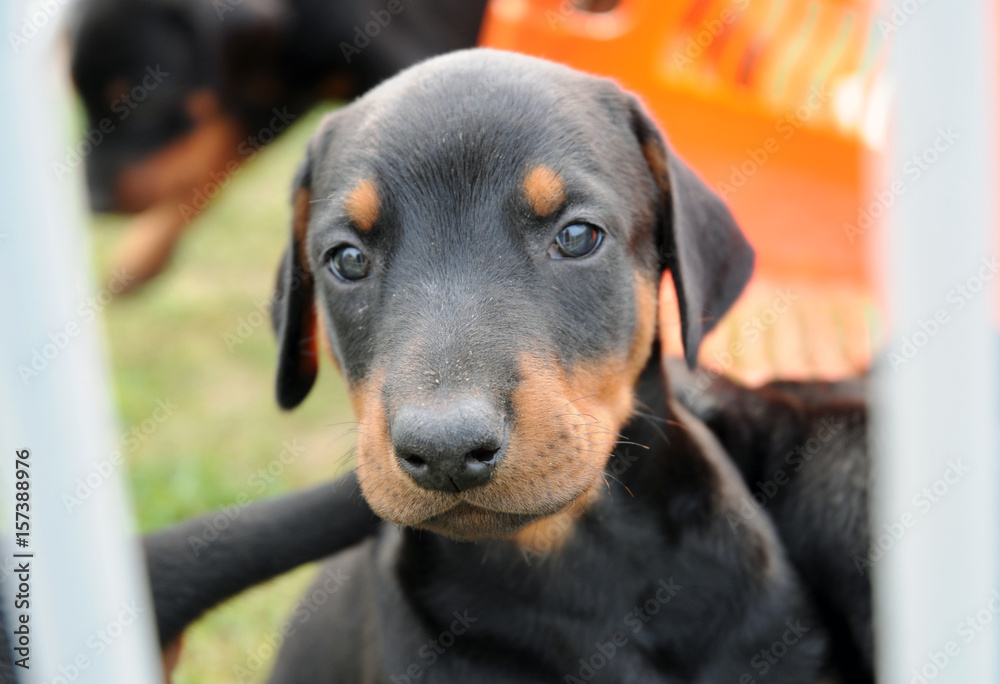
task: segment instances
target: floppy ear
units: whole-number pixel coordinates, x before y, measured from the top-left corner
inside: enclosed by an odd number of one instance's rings
[[[754,262],[754,252],[725,204],[666,144],[656,126],[636,99],[629,97],[633,127],[658,187],[661,203],[659,234],[662,264],[671,271],[679,305],[685,359],[692,369],[696,366],[699,347],[703,339],[739,296],[752,274]]]
[[[272,323],[276,333],[279,347],[276,386],[277,401],[284,410],[294,408],[307,396],[315,381],[317,373],[317,325],[314,298],[314,282],[307,258],[306,243],[311,197],[311,174],[312,142],[309,150],[296,175],[292,199],[293,213],[290,243],[285,251],[278,271],[275,294],[271,303]]]

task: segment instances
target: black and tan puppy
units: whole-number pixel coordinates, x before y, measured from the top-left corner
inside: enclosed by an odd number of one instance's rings
[[[357,475],[367,502],[387,522],[375,539],[331,560],[329,570],[350,578],[350,590],[337,592],[288,638],[273,676],[274,682],[818,682],[827,666],[826,639],[765,515],[743,508],[750,493],[710,432],[671,397],[657,345],[658,285],[669,268],[680,300],[686,354],[693,362],[701,339],[739,295],[752,270],[753,254],[727,209],[668,148],[638,102],[613,84],[542,60],[491,51],[470,51],[432,60],[410,69],[327,119],[312,142],[295,187],[293,235],[280,272],[275,316],[279,337],[278,399],[288,409],[302,401],[315,381],[319,340],[325,338],[349,385],[358,418]]]
[[[360,422],[356,480],[372,509],[390,522],[376,525],[347,482],[252,507],[203,552],[193,553],[187,539],[203,525],[197,520],[148,537],[146,543],[162,641],[167,644],[203,609],[262,579],[360,542],[332,559],[296,616],[274,674],[275,682],[817,682],[827,675],[867,682],[871,651],[867,580],[849,576],[850,556],[865,545],[864,407],[840,387],[778,384],[754,393],[716,379],[699,388],[696,376],[681,378],[679,393],[731,451],[728,457],[708,429],[673,397],[657,345],[658,287],[665,269],[677,290],[688,361],[694,360],[701,339],[737,297],[752,269],[752,253],[724,205],[671,153],[638,103],[611,83],[532,58],[481,50],[425,62],[327,119],[312,145],[297,182],[292,240],[282,265],[274,315],[280,343],[278,398],[289,409],[304,398],[315,380],[319,338],[325,338],[348,381]],[[822,624],[741,475],[764,493],[789,552],[821,605]],[[841,421],[843,438],[825,439],[817,431],[825,418]],[[788,458],[817,438],[816,452]]]

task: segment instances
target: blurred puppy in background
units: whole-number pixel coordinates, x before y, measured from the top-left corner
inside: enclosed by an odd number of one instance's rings
[[[162,270],[184,229],[227,184],[229,176],[318,101],[330,98],[354,98],[408,65],[437,54],[474,45],[487,0],[214,0],[81,0],[71,26],[72,75],[86,110],[87,172],[90,203],[94,210],[138,214],[116,252],[114,267],[131,275],[127,288],[136,288]]]

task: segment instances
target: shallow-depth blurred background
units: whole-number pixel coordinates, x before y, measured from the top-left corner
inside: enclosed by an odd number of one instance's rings
[[[352,416],[340,376],[324,357],[319,382],[305,403],[294,412],[281,412],[273,397],[276,346],[267,309],[278,261],[287,239],[291,178],[322,112],[336,105],[329,102],[295,124],[286,134],[233,175],[225,192],[193,224],[175,254],[169,274],[105,308],[104,322],[122,434],[119,445],[128,460],[126,470],[140,527],[144,532],[236,503],[242,493],[256,500],[328,480],[351,467]],[[250,653],[267,656],[267,633],[279,628],[312,576],[308,567],[247,593],[212,613],[186,633],[183,653],[174,681],[180,684],[241,681],[234,675],[234,664],[256,672],[252,681],[265,681],[270,659],[256,669]],[[92,233],[97,272],[104,272],[128,218],[96,216]]]
[[[992,517],[980,527],[953,525],[995,509],[992,454],[977,448],[997,435],[972,429],[986,424],[958,404],[987,408],[996,397],[988,339],[954,343],[962,322],[908,356],[924,319],[945,301],[956,321],[947,289],[965,281],[992,252],[982,228],[995,219],[979,185],[962,196],[971,179],[995,178],[982,150],[1000,148],[974,115],[995,110],[996,69],[988,69],[983,35],[965,52],[934,53],[936,43],[974,25],[985,2],[960,2],[961,11],[930,3],[852,0],[490,0],[479,43],[541,55],[614,78],[641,95],[677,149],[729,204],[758,249],[758,272],[746,295],[701,351],[701,363],[754,384],[772,378],[844,378],[883,358],[884,404],[897,408],[895,443],[884,480],[902,507],[947,456],[937,444],[975,444],[983,475],[934,513],[940,527],[923,526],[909,537],[921,541],[880,566],[894,585],[900,572],[914,572],[882,618],[904,624],[948,623],[953,595],[972,594],[995,567],[982,531],[996,528]],[[268,69],[282,61],[267,52],[278,3],[220,0],[201,20],[243,66],[234,83],[214,83],[195,54],[139,38],[128,47],[97,32],[85,51],[112,77],[122,58],[140,75],[163,55],[181,58],[169,86],[142,95],[149,98],[126,123],[113,107],[110,121],[123,126],[96,143],[66,175],[52,165],[64,160],[62,143],[34,169],[75,212],[83,205],[84,169],[105,153],[141,170],[127,179],[135,195],[116,208],[133,214],[86,214],[90,290],[102,296],[118,288],[114,275],[123,261],[147,270],[148,283],[97,307],[96,326],[106,347],[117,425],[114,431],[139,529],[145,533],[212,510],[224,516],[247,497],[255,500],[329,481],[352,467],[353,417],[340,376],[324,356],[317,386],[299,409],[283,413],[273,398],[276,348],[268,311],[278,261],[288,239],[291,179],[322,114],[345,103],[329,97],[357,94],[408,62],[440,48],[433,34],[412,54],[367,17],[376,0],[299,3],[310,8],[351,7],[356,14],[336,28],[371,60],[352,85],[337,80],[359,64],[327,40],[325,61],[337,78],[286,94]],[[271,635],[282,623],[313,573],[309,566],[242,595],[210,613],[186,633],[175,683],[265,681],[276,650]],[[63,69],[70,61],[55,34],[65,5],[48,3],[59,10],[12,50],[15,62],[48,40]],[[186,163],[141,164],[158,149],[135,151],[154,136],[144,128],[158,113]],[[264,130],[273,109],[295,100],[301,110],[271,143],[249,155],[237,145]],[[81,148],[99,118],[70,105],[55,115],[70,132],[65,159]],[[421,35],[422,8],[449,4],[407,2],[390,29]],[[116,103],[128,89],[114,79],[93,81],[85,105]],[[93,511],[110,487],[89,488],[82,480],[67,508]],[[134,38],[137,33],[112,0],[89,0],[116,9],[96,22]],[[672,302],[667,299],[660,319],[669,349],[678,352]],[[24,2],[11,26],[22,33],[39,11],[41,4]],[[907,641],[908,657],[920,659],[936,636]],[[52,372],[36,385],[58,393],[63,376]],[[956,84],[948,102],[920,89]],[[889,60],[894,40],[906,46],[894,75]],[[108,209],[108,184],[90,198],[95,208]],[[190,120],[179,134],[171,104]],[[990,302],[985,294],[972,300],[980,318]],[[903,112],[893,110],[894,87],[903,93]],[[50,364],[66,364],[83,343]],[[236,21],[244,9],[261,25]],[[473,44],[478,17],[462,40]],[[154,37],[171,31],[152,21]],[[239,100],[247,91],[267,104]],[[892,229],[887,219],[905,205]],[[60,86],[71,101],[69,76]],[[885,504],[882,520],[897,514]]]

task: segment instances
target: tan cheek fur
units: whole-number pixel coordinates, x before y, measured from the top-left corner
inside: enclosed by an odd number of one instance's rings
[[[384,518],[402,525],[414,525],[454,506],[456,502],[453,497],[441,492],[432,492],[419,487],[396,465],[381,391],[385,372],[375,371],[365,381],[350,389],[351,400],[358,420],[358,445],[356,453],[356,469],[363,494],[375,513]]]
[[[558,513],[533,523],[517,534],[513,540],[524,548],[540,553],[560,547],[571,534],[576,520],[596,500],[605,467],[622,427],[632,414],[634,398],[634,386],[649,357],[656,330],[656,285],[636,275],[635,288],[637,323],[632,345],[627,356],[600,366],[590,366],[574,369],[567,378],[544,378],[546,369],[531,363],[521,365],[526,382],[535,392],[549,396],[520,397],[531,400],[525,406],[525,414],[552,418],[560,425],[538,425],[528,421],[517,431],[531,435],[524,442],[535,442],[518,461],[515,498],[520,491],[526,502],[531,495],[543,501],[546,494],[560,493],[565,497],[578,491],[571,503]],[[539,463],[537,437],[560,428],[568,434],[553,464]],[[547,492],[531,492],[533,483],[540,480],[546,484]],[[578,487],[589,480],[591,485],[579,492]],[[515,407],[520,405],[515,397]]]

